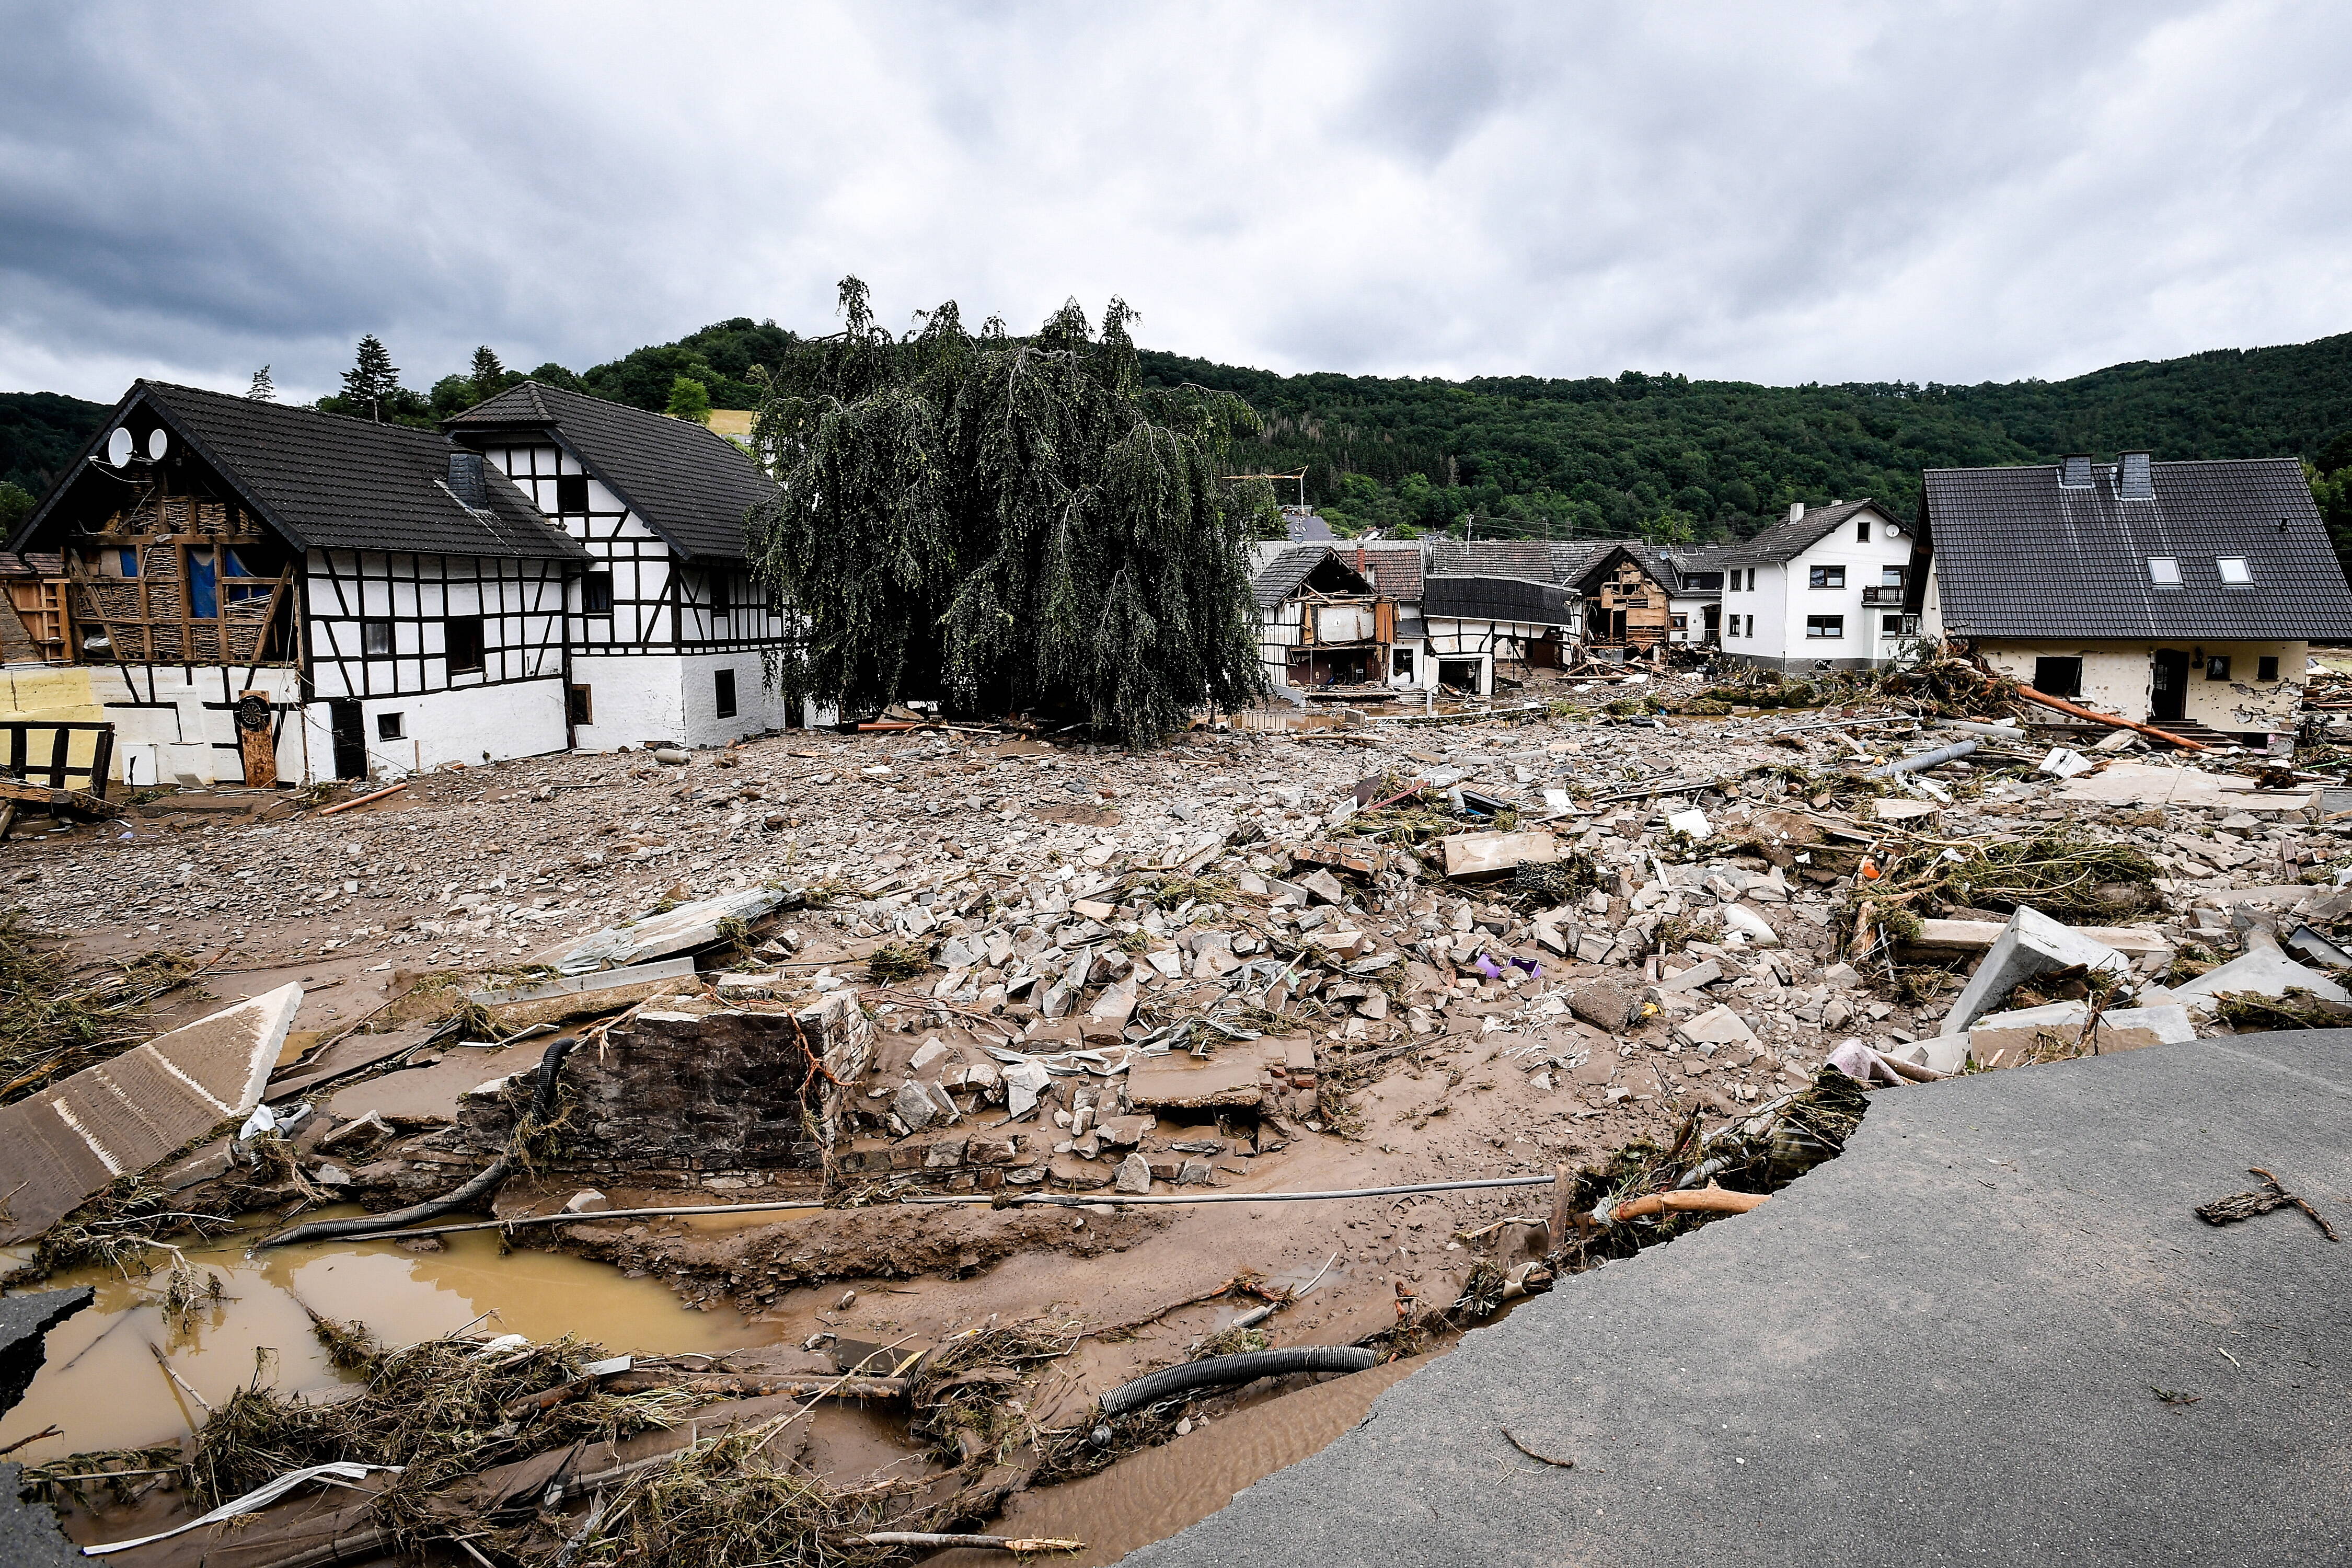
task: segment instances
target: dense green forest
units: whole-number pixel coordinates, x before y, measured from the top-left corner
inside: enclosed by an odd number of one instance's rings
[[[1922,468],[2045,461],[2069,452],[2148,448],[2161,459],[2290,455],[2343,464],[2337,438],[2352,431],[2352,333],[2298,346],[2209,353],[2166,362],[2123,364],[2066,380],[1956,386],[1897,384],[1773,387],[1628,372],[1614,379],[1478,378],[1465,383],[1320,374],[1285,376],[1166,354],[1144,354],[1145,373],[1164,385],[1187,382],[1242,395],[1268,420],[1258,456],[1266,473],[1307,469],[1307,494],[1350,526],[1442,527],[1476,517],[1480,533],[1642,534],[1663,540],[1743,538],[1781,514],[1790,501],[1874,496],[1906,509],[1915,504]]]
[[[1476,378],[1465,382],[1312,374],[1287,376],[1146,350],[1139,358],[1148,384],[1192,384],[1239,394],[1264,415],[1267,429],[1245,460],[1265,473],[1306,470],[1305,493],[1346,531],[1476,528],[1479,534],[1602,535],[1699,542],[1746,537],[1784,513],[1789,501],[1875,497],[1905,510],[1914,505],[1923,468],[2046,461],[2069,452],[2148,448],[2160,459],[2294,455],[2315,464],[2315,488],[2349,557],[2352,544],[2352,332],[2312,342],[2117,365],[2068,379],[1956,386],[1899,384],[1775,387],[1629,371],[1612,379]],[[761,374],[782,363],[797,339],[773,322],[736,317],[577,373],[550,363],[530,375],[657,412],[672,407],[684,382],[698,384],[714,407],[756,407]],[[383,344],[373,344],[320,407],[427,426],[520,379],[487,348],[421,393],[403,384]],[[46,394],[0,395],[0,475],[35,493],[104,414],[102,406]]]

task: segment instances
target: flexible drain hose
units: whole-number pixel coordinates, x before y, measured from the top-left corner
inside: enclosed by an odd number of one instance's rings
[[[1130,1382],[1105,1395],[1100,1406],[1104,1416],[1117,1416],[1196,1388],[1238,1384],[1261,1378],[1303,1373],[1354,1373],[1375,1367],[1381,1359],[1375,1351],[1349,1346],[1318,1346],[1278,1349],[1212,1358],[1170,1368]]]
[[[486,1169],[446,1195],[401,1210],[342,1219],[312,1222],[266,1238],[257,1245],[263,1249],[301,1243],[356,1237],[408,1226],[462,1209],[496,1189],[515,1168],[513,1154],[502,1153]],[[543,1121],[552,1111],[557,1079],[562,1061],[578,1041],[572,1037],[552,1042],[540,1062],[533,1107],[533,1118]]]

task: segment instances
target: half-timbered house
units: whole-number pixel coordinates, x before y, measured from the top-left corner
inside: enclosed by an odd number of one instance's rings
[[[1369,575],[1349,563],[1347,552],[1318,544],[1288,548],[1257,573],[1252,584],[1260,618],[1261,657],[1272,682],[1297,689],[1388,684],[1397,626],[1396,601],[1381,595]]]
[[[1599,552],[1570,586],[1582,599],[1584,625],[1582,640],[1587,649],[1620,648],[1630,658],[1674,639],[1670,584],[1676,575],[1674,568],[1640,545],[1621,542]]]
[[[252,783],[353,777],[562,750],[572,741],[565,721],[566,608],[589,554],[493,468],[442,435],[142,380],[18,530],[11,548],[58,552],[56,636],[43,665],[10,665],[1,698],[14,718],[113,722],[118,774],[132,782]]]
[[[772,492],[772,483],[745,450],[698,424],[527,381],[446,422],[451,438],[482,456],[583,548],[589,556],[568,629],[572,719],[576,745],[602,750],[658,737],[710,745],[800,721],[763,682],[763,656],[787,639],[790,625],[749,571],[743,524],[748,508]]]

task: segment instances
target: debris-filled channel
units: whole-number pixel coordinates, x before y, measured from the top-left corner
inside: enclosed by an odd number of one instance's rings
[[[1653,670],[1535,672],[1502,710],[1315,712],[1315,730],[1202,727],[1156,754],[894,716],[889,728],[445,771],[330,817],[312,803],[151,814],[0,847],[25,921],[123,964],[142,994],[202,984],[141,1036],[118,1026],[0,1109],[66,1152],[8,1180],[25,1289],[103,1279],[101,1309],[53,1333],[48,1363],[0,1440],[63,1426],[19,1453],[81,1540],[121,1541],[237,1504],[290,1561],[330,1528],[392,1554],[466,1551],[487,1561],[893,1562],[976,1534],[1106,1562],[1343,1430],[1393,1378],[1515,1304],[1705,1225],[1738,1224],[1841,1147],[1876,1092],[1930,1093],[1940,1078],[2341,1014],[2351,909],[2328,746],[2282,761],[2116,730],[1951,658],[1909,670],[1809,683]],[[237,1491],[327,1463],[405,1465],[256,1504]],[[119,1388],[139,1414],[84,1416],[91,1391]]]

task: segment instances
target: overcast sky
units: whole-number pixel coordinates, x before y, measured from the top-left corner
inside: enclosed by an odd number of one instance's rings
[[[1130,300],[1147,344],[1281,371],[1585,376],[1634,368],[1770,382],[2053,378],[2117,362],[2352,331],[2352,5],[2215,3],[1418,5],[492,5],[0,4],[0,385],[110,400],[141,374],[239,390],[265,361],[289,395],[330,391],[359,333],[381,334],[412,385],[426,386],[488,341],[510,366],[587,365],[736,314],[829,331],[837,279],[860,274],[889,321],[946,299],[1026,329],[1064,299]]]

